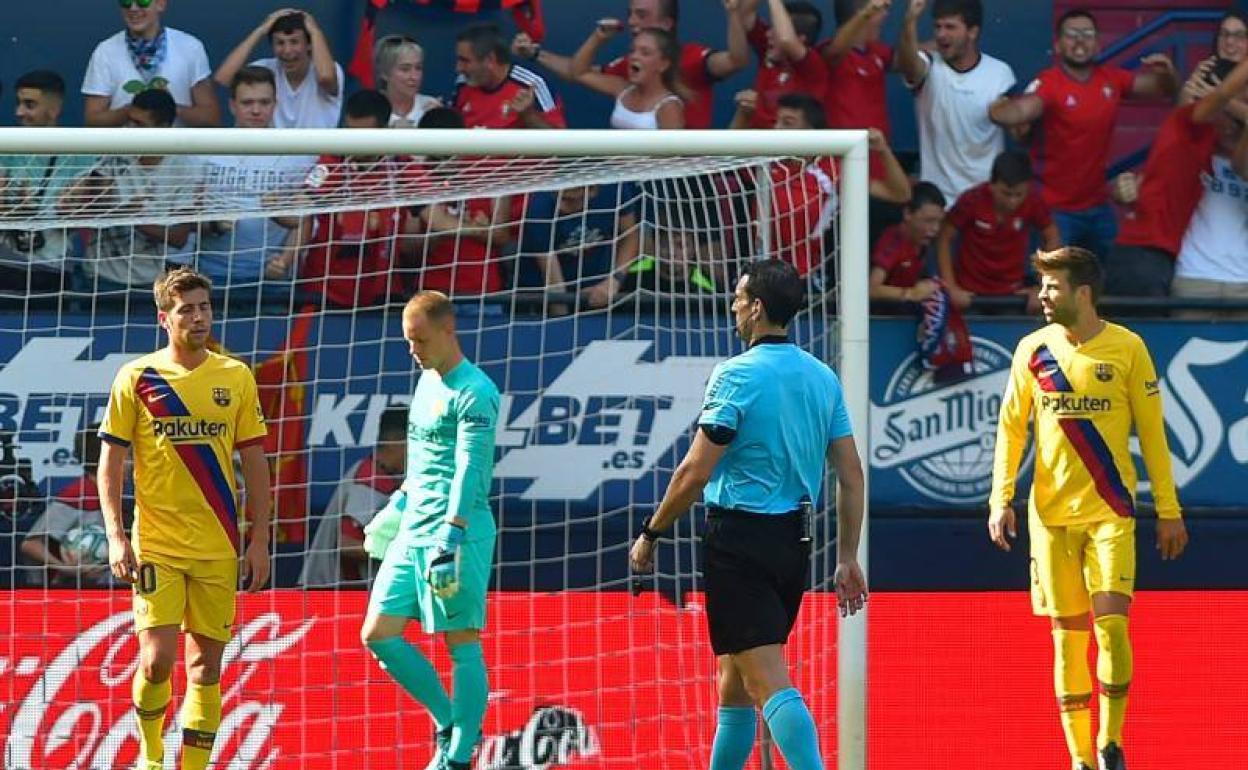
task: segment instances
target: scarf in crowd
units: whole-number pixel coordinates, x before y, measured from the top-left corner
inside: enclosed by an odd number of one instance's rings
[[[967,326],[959,310],[954,304],[945,284],[937,279],[939,289],[921,302],[921,314],[917,335],[919,352],[924,368],[946,375],[953,374],[968,374],[973,352],[972,343]]]
[[[150,81],[159,70],[167,55],[168,46],[166,29],[162,27],[158,35],[150,40],[126,35],[126,44],[135,67],[145,81]]]

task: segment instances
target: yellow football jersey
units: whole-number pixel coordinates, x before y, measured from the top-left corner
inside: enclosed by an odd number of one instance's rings
[[[172,361],[167,351],[161,350],[124,365],[116,376],[110,394],[106,417],[100,429],[100,438],[120,446],[133,446],[136,513],[133,541],[136,552],[195,559],[218,559],[235,557],[239,547],[237,484],[232,459],[235,449],[263,441],[267,431],[257,395],[257,386],[249,367],[234,359],[211,352],[203,364],[189,371]]]
[[[1034,412],[1036,453],[1035,472],[1029,503],[1042,522],[1050,526],[1062,526],[1135,515],[1136,470],[1128,445],[1133,424],[1137,432],[1158,515],[1164,518],[1181,517],[1165,432],[1158,378],[1151,358],[1140,336],[1112,322],[1085,344],[1073,346],[1063,326],[1053,323],[1023,338],[1015,352],[998,424],[991,502],[995,506],[1008,506],[1014,497],[1016,477]]]

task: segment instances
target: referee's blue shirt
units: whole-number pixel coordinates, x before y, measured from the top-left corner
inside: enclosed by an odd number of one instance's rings
[[[698,425],[722,427],[736,432],[704,489],[704,502],[712,506],[764,514],[782,514],[795,510],[804,496],[816,501],[822,484],[826,453],[832,440],[853,435],[840,381],[828,365],[780,337],[762,339],[745,352],[717,365],[709,380]]]

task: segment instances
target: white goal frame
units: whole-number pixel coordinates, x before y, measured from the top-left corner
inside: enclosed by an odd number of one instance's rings
[[[868,143],[866,130],[808,131],[744,130],[740,131],[492,130],[286,129],[280,130],[83,128],[0,128],[0,154],[135,154],[154,155],[397,154],[524,156],[737,156],[742,157],[837,156],[841,158],[838,235],[839,376],[842,380],[863,469],[869,468],[869,330]],[[866,770],[867,644],[867,615],[865,611],[838,621],[838,770]],[[869,517],[865,510],[858,558],[865,572],[867,565]]]

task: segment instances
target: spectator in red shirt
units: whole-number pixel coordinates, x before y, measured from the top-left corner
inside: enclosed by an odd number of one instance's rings
[[[681,46],[679,60],[679,80],[688,93],[681,96],[685,99],[685,125],[693,129],[708,129],[712,127],[713,102],[713,85],[744,69],[749,63],[749,47],[737,8],[739,0],[725,0],[728,49],[722,52],[700,43],[686,42]],[[678,0],[628,0],[627,26],[634,37],[646,28],[662,28],[675,35],[678,21]],[[517,55],[535,62],[565,80],[572,80],[571,58],[548,51],[532,41],[526,34],[520,34],[513,40],[512,49]],[[628,78],[630,64],[627,55],[613,60],[602,68],[603,73]],[[625,26],[615,19],[603,19],[599,24],[618,28]]]
[[[828,250],[825,234],[837,209],[837,181],[840,165],[833,157],[782,160],[771,167],[772,197],[770,208],[770,242],[773,256],[793,263],[802,276],[820,267]],[[791,130],[822,130],[826,128],[826,119],[821,101],[811,94],[789,93],[779,98],[775,128]],[[894,203],[905,203],[911,195],[909,180],[879,131],[870,130],[871,151],[881,155],[889,172],[885,180],[871,180],[869,189],[871,196]]]
[[[740,128],[764,129],[774,127],[778,98],[787,93],[798,92],[823,95],[828,89],[828,68],[814,47],[822,25],[822,14],[814,5],[804,0],[791,1],[767,0],[772,23],[768,25],[757,13],[758,0],[743,0],[742,12],[750,43],[759,59],[759,69],[755,77],[753,89],[741,92],[736,97],[739,108],[731,127]]]
[[[331,306],[353,308],[384,303],[389,297],[401,236],[409,227],[410,212],[404,207],[375,207],[345,211],[324,212],[300,224],[283,260],[296,256],[304,239],[311,237],[311,242],[296,272],[296,284],[299,289]],[[399,156],[323,156],[309,173],[305,185],[312,198],[350,198],[364,201],[374,196],[395,194],[397,188],[420,172],[410,158]],[[364,90],[354,94],[346,100],[344,123],[346,128],[387,128],[392,106],[380,91]]]
[[[594,54],[604,42],[614,36],[618,30],[608,25],[598,25],[573,58],[571,66],[572,76],[577,82],[605,95],[615,97],[615,103],[610,122],[613,128],[631,130],[678,129],[685,127],[685,105],[679,94],[678,69],[679,45],[672,33],[660,28],[644,29],[632,38],[627,78],[592,69]]]
[[[876,243],[872,253],[872,264],[870,276],[870,298],[905,302],[921,302],[937,290],[939,285],[936,281],[924,277],[926,251],[938,234],[945,216],[946,200],[938,188],[929,182],[920,182],[914,186],[910,201],[903,208],[902,221],[886,229]]]
[[[894,66],[894,50],[880,39],[882,26],[887,16],[891,0],[835,0],[834,6],[838,28],[833,39],[819,44],[818,49],[829,69],[829,86],[826,91],[825,102],[829,126],[834,129],[875,128],[881,131],[887,140],[891,135],[885,87],[885,76]]]
[[[968,308],[976,294],[991,296],[1026,295],[1030,306],[1035,298],[1034,292],[1024,287],[1025,269],[1032,231],[1039,231],[1043,250],[1055,250],[1060,244],[1059,234],[1049,209],[1032,183],[1034,175],[1028,155],[1019,151],[1006,151],[994,160],[989,182],[972,187],[959,197],[942,226],[938,242],[938,259],[940,276],[948,288],[956,306],[963,309]],[[956,264],[954,256],[955,237],[958,243]]]
[[[522,216],[523,196],[502,196],[497,198],[469,198],[429,204],[420,210],[414,229],[423,236],[416,241],[421,255],[416,285],[405,292],[434,289],[452,297],[468,295],[474,296],[501,291],[503,287],[502,252],[516,237],[516,223]],[[422,117],[419,128],[464,129],[462,115],[446,108],[433,108]],[[431,171],[431,176],[447,176]]]
[[[541,76],[512,62],[510,50],[498,27],[492,24],[472,24],[457,35],[456,54],[457,88],[453,107],[463,116],[465,125],[472,128],[566,128],[562,107]]]
[[[1095,63],[1100,51],[1096,21],[1089,11],[1078,9],[1065,12],[1058,21],[1054,48],[1058,55],[1058,65],[1042,71],[1021,96],[999,100],[988,109],[992,121],[1007,127],[1026,126],[1039,119],[1042,131],[1032,144],[1032,156],[1038,170],[1045,202],[1053,211],[1063,243],[1088,249],[1104,260],[1118,230],[1110,202],[1105,175],[1116,118],[1123,98],[1170,98],[1178,87],[1173,64],[1163,53],[1143,57],[1139,71],[1134,73],[1113,65]]]
[[[1168,296],[1174,273],[1175,261],[1189,223],[1203,193],[1201,176],[1212,172],[1212,158],[1219,145],[1219,123],[1224,133],[1248,115],[1248,108],[1240,98],[1248,84],[1248,57],[1231,69],[1229,60],[1207,72],[1207,79],[1197,84],[1188,83],[1188,90],[1194,89],[1199,101],[1176,108],[1160,126],[1140,176],[1126,174],[1119,185],[1119,201],[1127,205],[1118,239],[1107,259],[1106,292],[1111,295],[1151,297]]]

